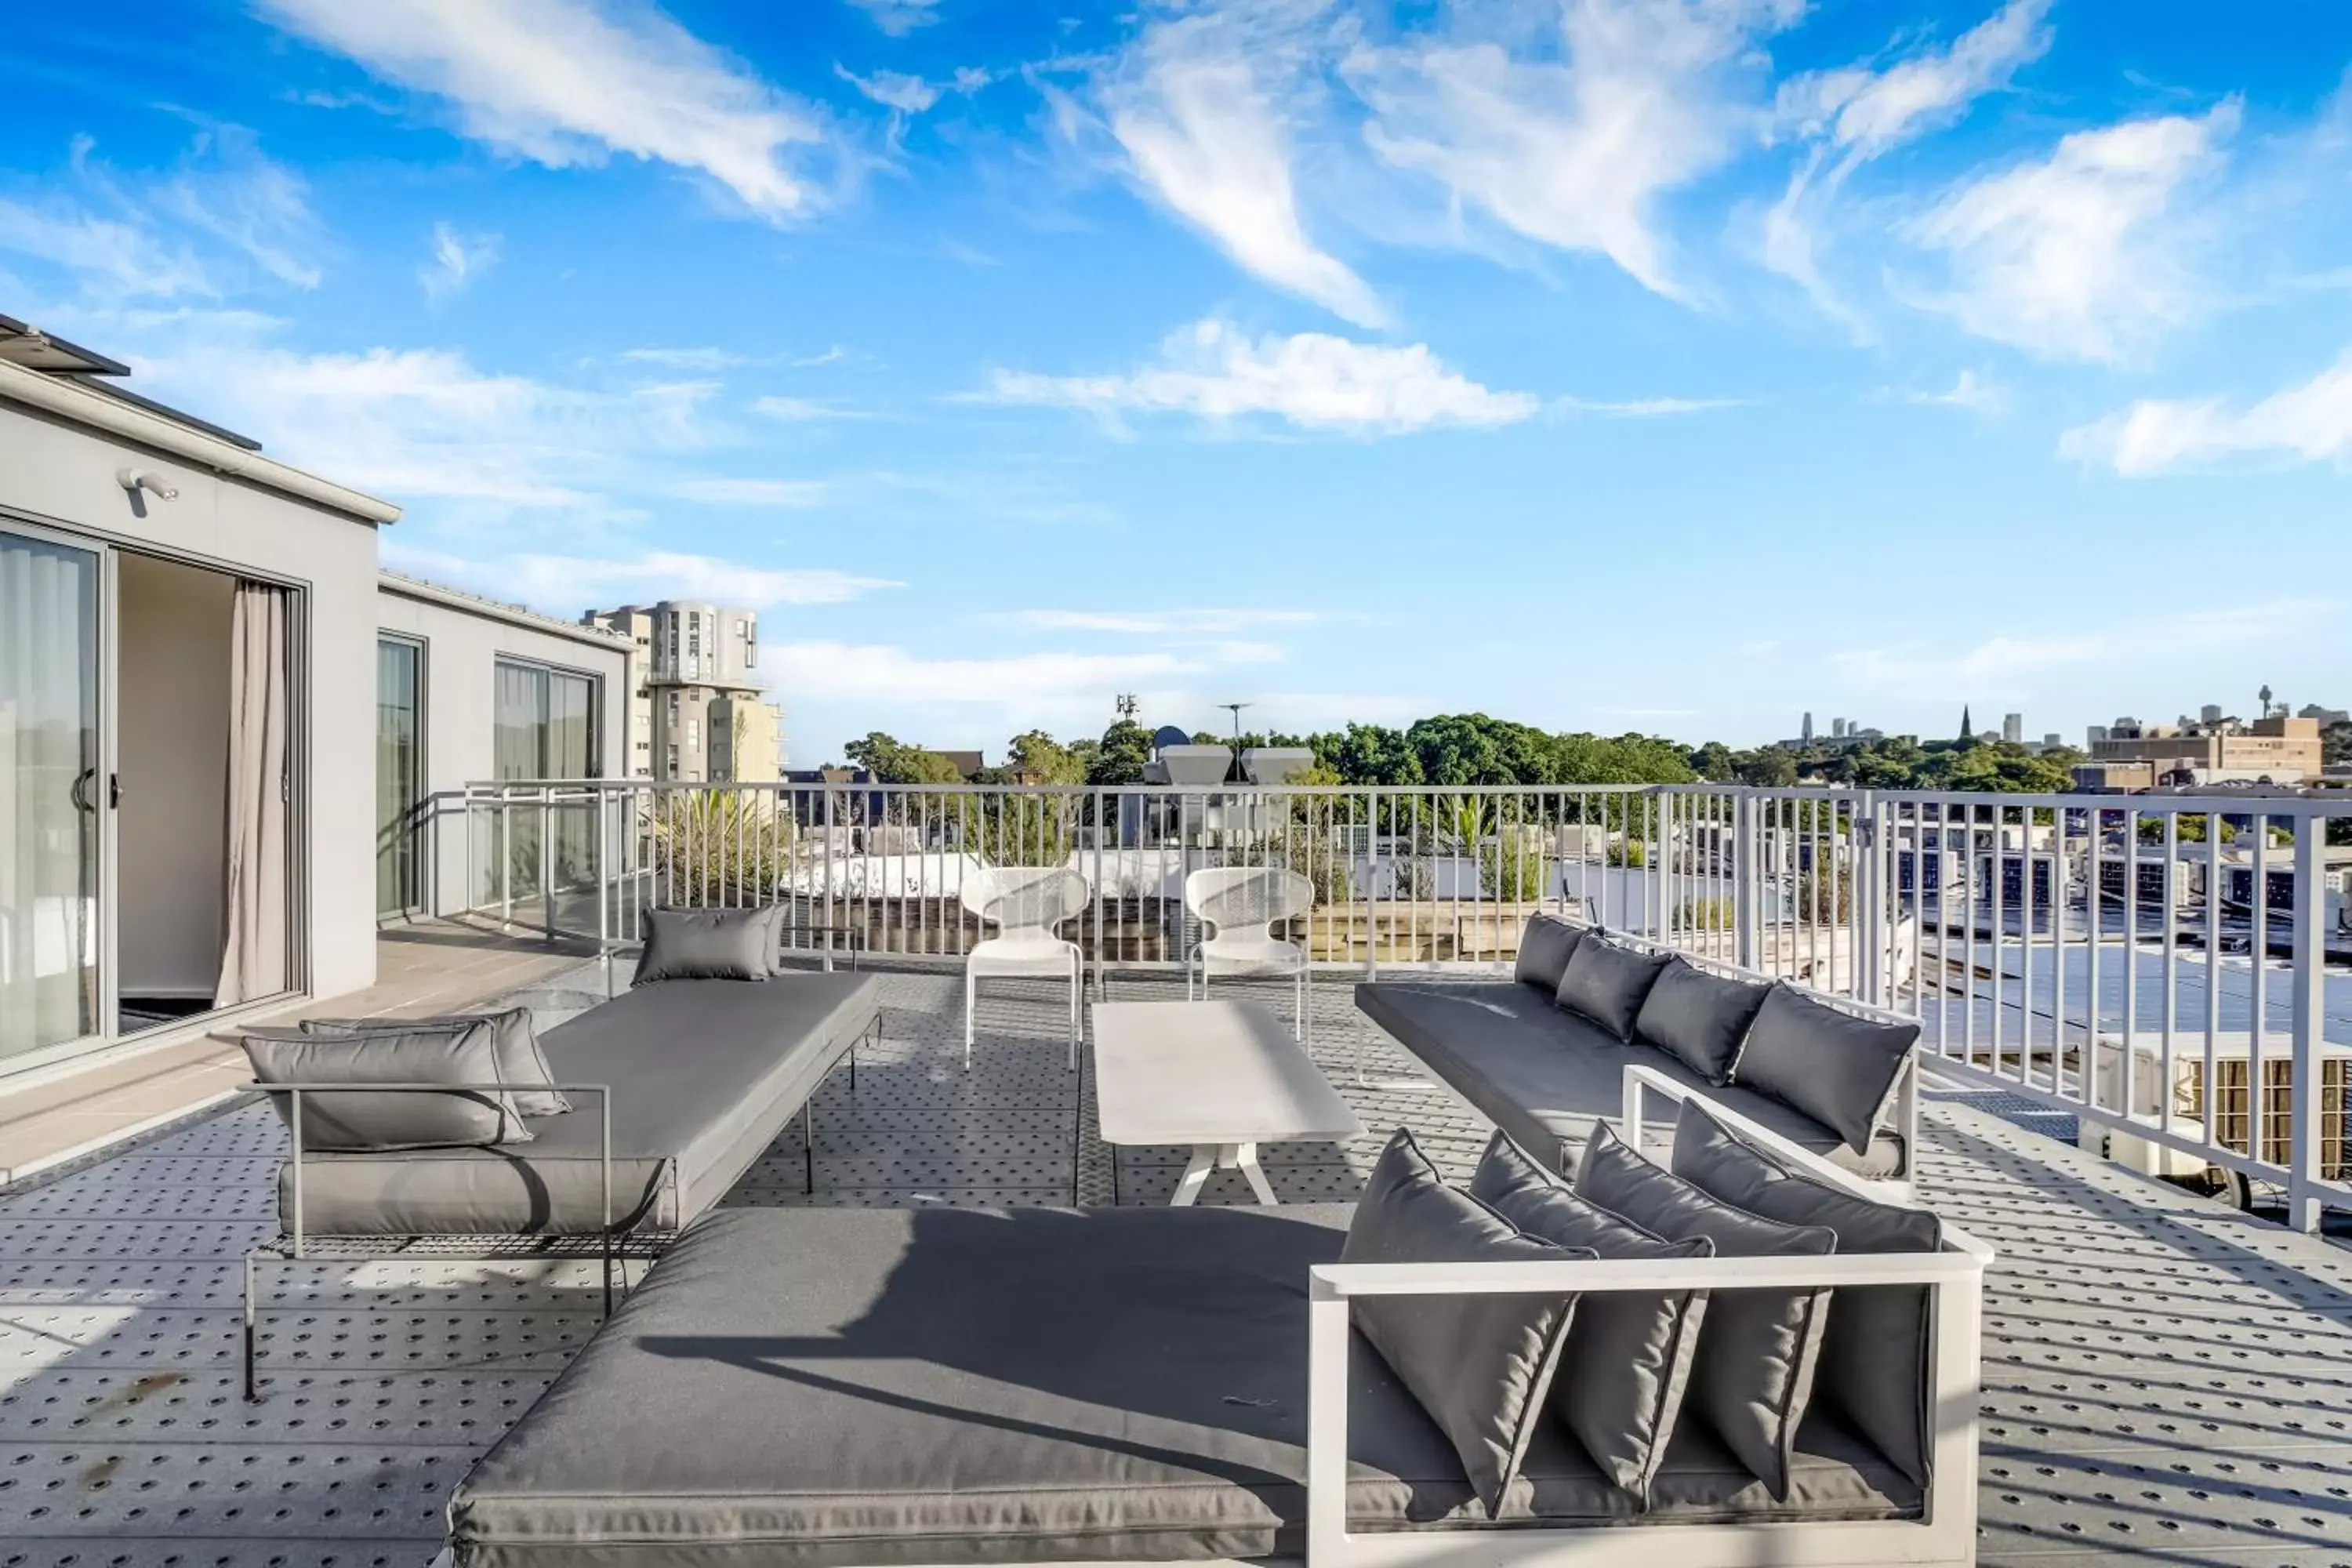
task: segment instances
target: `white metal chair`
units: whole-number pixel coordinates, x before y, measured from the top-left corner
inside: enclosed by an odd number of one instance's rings
[[[1080,872],[1066,867],[999,867],[969,871],[962,879],[961,900],[964,908],[1001,932],[976,942],[966,958],[964,1049],[966,1068],[971,1065],[977,981],[983,975],[1067,975],[1069,983],[1069,1068],[1076,1070],[1080,1036],[1084,960],[1081,948],[1059,936],[1059,926],[1086,910],[1092,898],[1089,884]]]
[[[1187,998],[1192,997],[1193,973],[1198,969],[1202,995],[1206,995],[1210,975],[1286,973],[1294,975],[1296,1038],[1311,1041],[1311,964],[1305,946],[1274,935],[1273,925],[1310,910],[1314,897],[1312,883],[1301,873],[1276,867],[1238,867],[1201,869],[1187,875],[1183,887],[1183,907],[1205,927],[1202,939],[1186,957]]]

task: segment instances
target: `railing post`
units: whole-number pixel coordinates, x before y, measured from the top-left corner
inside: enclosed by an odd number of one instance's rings
[[[1756,798],[1753,790],[1742,788],[1734,795],[1732,921],[1736,963],[1751,972],[1758,968],[1758,927],[1760,915],[1760,889],[1758,873],[1760,847]]]
[[[2315,813],[2298,818],[2295,832],[2292,973],[2291,1136],[2287,1178],[2287,1223],[2294,1229],[2315,1233],[2320,1225],[2320,1207],[2314,1187],[2321,1173],[2325,1013],[2325,845],[2327,817]],[[2268,834],[2268,816],[2257,814],[2257,835]],[[2264,1086],[2250,1077],[2249,1094],[2259,1098]],[[2259,946],[2250,957],[2256,966],[2266,961]],[[2266,897],[2266,889],[2257,888],[2256,899]]]

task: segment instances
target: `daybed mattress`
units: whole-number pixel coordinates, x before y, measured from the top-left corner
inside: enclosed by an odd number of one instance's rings
[[[1779,1100],[1737,1085],[1711,1085],[1667,1052],[1640,1042],[1628,1046],[1556,1005],[1539,991],[1517,982],[1415,984],[1405,982],[1368,982],[1356,985],[1357,1006],[1528,1151],[1564,1173],[1571,1171],[1595,1121],[1622,1116],[1623,1068],[1634,1061],[1703,1092],[1706,1098],[1869,1180],[1885,1180],[1905,1169],[1902,1138],[1891,1130],[1880,1130],[1867,1155],[1857,1155],[1835,1132]],[[1650,1124],[1671,1134],[1675,1107],[1654,1099],[1650,1108],[1664,1119]]]
[[[542,1398],[457,1487],[450,1510],[457,1562],[470,1568],[917,1564],[1293,1555],[1304,1549],[1307,1267],[1337,1258],[1349,1210],[1316,1205],[1276,1209],[719,1210],[690,1229]],[[1601,1525],[1722,1519],[1916,1517],[1920,1495],[1860,1438],[1822,1418],[1802,1433],[1790,1502],[1778,1504],[1693,1421],[1676,1440],[1645,1521],[1558,1429],[1540,1433],[1505,1517]],[[1360,1528],[1400,1529],[1481,1516],[1448,1444],[1360,1341],[1350,1385],[1351,1514]]]
[[[793,973],[761,982],[677,979],[637,987],[546,1032],[541,1042],[553,1076],[562,1084],[606,1084],[612,1089],[613,1216],[622,1228],[676,1230],[713,1204],[778,1135],[833,1066],[873,1023],[879,1006],[877,981],[853,973]],[[305,1229],[315,1235],[593,1235],[604,1222],[597,1096],[575,1093],[569,1113],[529,1120],[533,1141],[508,1147],[306,1156]],[[291,1163],[280,1168],[278,1191],[281,1224],[292,1226]]]

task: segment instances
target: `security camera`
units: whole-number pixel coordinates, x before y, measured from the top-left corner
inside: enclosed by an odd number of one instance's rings
[[[142,489],[166,501],[176,500],[179,491],[167,478],[152,470],[125,468],[119,470],[116,477],[122,489],[135,496]]]

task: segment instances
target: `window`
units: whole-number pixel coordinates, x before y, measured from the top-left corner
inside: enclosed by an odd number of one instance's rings
[[[422,901],[418,808],[425,795],[422,738],[424,645],[405,638],[380,637],[378,647],[377,679],[376,774],[378,834],[377,897],[378,915],[398,915],[417,908]]]
[[[594,677],[502,658],[496,664],[496,731],[493,753],[496,776],[501,779],[580,779],[598,776],[595,712],[600,681]]]
[[[687,744],[689,749],[698,750],[700,743],[700,725],[698,720],[689,719],[687,724]]]

